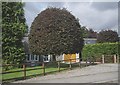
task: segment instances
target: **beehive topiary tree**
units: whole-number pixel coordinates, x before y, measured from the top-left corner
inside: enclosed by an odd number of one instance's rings
[[[46,55],[51,54],[55,55],[59,55],[65,53],[65,54],[70,53],[70,54],[75,53],[80,53],[83,47],[83,39],[81,29],[81,27],[79,23],[78,19],[77,19],[69,12],[65,9],[55,8],[47,8],[39,14],[38,15],[33,22],[31,26],[31,28],[29,38],[30,49],[33,54]]]

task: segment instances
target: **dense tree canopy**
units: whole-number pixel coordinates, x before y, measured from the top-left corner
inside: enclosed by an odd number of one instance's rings
[[[84,39],[85,38],[97,38],[97,32],[96,32],[92,29],[90,28],[89,30],[87,27],[83,26],[82,29]]]
[[[84,26],[81,27],[82,30],[83,38],[88,38],[88,29]]]
[[[88,32],[88,38],[97,38],[97,31],[96,33],[93,29],[89,29]]]
[[[30,48],[31,52],[35,53],[36,54],[43,54],[41,55],[52,54],[59,55],[65,53],[77,53],[81,52],[81,51],[83,47],[83,39],[81,29],[81,27],[79,23],[78,19],[77,19],[69,12],[65,9],[53,8],[47,8],[39,14],[38,15],[33,22],[31,28],[29,38]]]
[[[117,42],[119,40],[118,35],[116,31],[108,30],[102,30],[102,31],[98,33],[97,40],[97,42],[101,43],[106,42]]]
[[[24,4],[20,2],[3,2],[2,5],[2,53],[3,63],[8,64],[18,64],[22,62],[25,57],[24,54],[25,56],[22,43],[22,39],[24,35],[24,34],[27,30],[27,27],[25,23],[24,12],[23,8]]]

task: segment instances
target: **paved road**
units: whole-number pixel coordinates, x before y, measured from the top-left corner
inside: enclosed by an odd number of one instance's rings
[[[118,83],[118,64],[100,64],[98,65],[90,66],[83,68],[79,68],[72,70],[62,72],[48,75],[34,78],[26,80],[14,82],[15,83],[107,83],[105,82],[112,83]]]

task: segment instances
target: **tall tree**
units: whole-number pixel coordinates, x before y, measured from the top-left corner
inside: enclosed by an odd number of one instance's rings
[[[22,62],[24,60],[25,56],[24,49],[23,51],[22,39],[24,35],[27,30],[27,25],[25,23],[24,12],[23,8],[24,4],[20,2],[2,2],[2,53],[3,63],[6,64],[18,64]]]
[[[87,27],[83,26],[81,28],[82,30],[83,38],[87,38],[88,36],[89,29],[88,31]]]
[[[97,37],[97,42],[101,43],[106,42],[115,42],[119,41],[118,35],[116,31],[108,30],[103,30],[101,31],[100,31]]]
[[[65,54],[70,53],[70,54],[75,53],[80,53],[83,47],[83,39],[82,34],[81,27],[79,23],[78,19],[77,19],[69,12],[65,9],[53,8],[47,8],[39,14],[38,15],[33,22],[31,28],[29,37],[30,49],[34,54],[44,55],[48,54],[59,55],[65,53]]]
[[[92,29],[90,28],[88,31],[88,38],[97,38],[97,32],[96,32]]]
[[[97,38],[97,32],[96,32],[92,29],[90,28],[89,30],[87,27],[83,26],[82,29],[84,39],[85,38]]]

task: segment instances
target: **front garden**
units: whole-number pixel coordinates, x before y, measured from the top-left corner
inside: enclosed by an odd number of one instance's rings
[[[37,76],[43,76],[44,74],[44,72],[42,71],[44,71],[42,66],[40,65],[41,66],[27,67],[26,68],[26,72],[25,70],[26,74],[26,78],[24,78],[24,70],[23,69],[25,68],[19,68],[15,67],[17,68],[13,67],[15,68],[10,70],[4,71],[3,70],[2,78],[3,82],[9,82],[13,81],[26,79],[31,78]],[[69,64],[61,63],[60,64],[60,70],[58,67],[58,63],[56,62],[48,62],[46,63],[45,64],[45,75],[58,72],[66,70],[69,70],[70,69],[70,65]],[[73,69],[80,66],[77,64],[79,63],[75,63],[71,65],[71,69]],[[85,67],[87,65],[81,65],[81,67]]]
[[[103,55],[116,55],[114,54],[118,55],[118,43],[103,43],[99,44],[101,43],[97,44],[99,43],[95,44],[85,45],[83,49],[82,54],[83,61],[87,61],[85,60],[89,58],[93,61],[96,61],[102,58],[100,57]],[[41,64],[40,66],[30,67],[26,67],[26,78],[29,78],[41,75],[43,75],[43,70]],[[7,74],[3,74],[2,77],[3,81],[14,80],[24,79],[24,72],[22,71],[20,72],[11,73]],[[54,72],[58,72],[59,68],[58,70],[58,63],[56,62],[48,62],[50,63],[46,63],[45,66],[45,74],[54,73]],[[61,71],[65,70],[69,68],[69,65],[64,63],[60,63],[60,69]],[[3,72],[19,71],[24,69],[22,68],[16,68],[9,70]],[[108,62],[114,63],[111,61],[112,59],[109,57],[111,56],[108,56]],[[78,63],[76,64],[72,64],[72,68],[74,67],[78,67]],[[92,60],[94,59],[96,60]],[[31,70],[32,69],[34,70]]]

